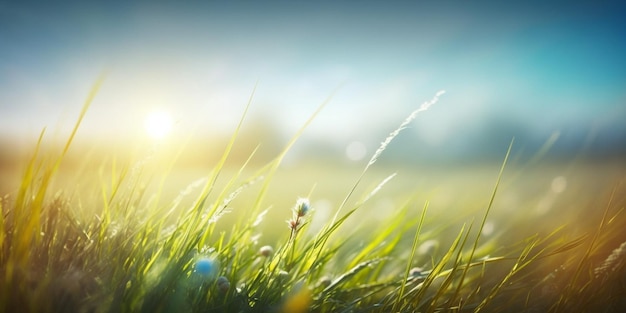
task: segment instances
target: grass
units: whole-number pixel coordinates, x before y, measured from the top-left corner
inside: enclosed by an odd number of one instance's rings
[[[346,190],[339,203],[317,226],[315,199],[323,187],[310,183],[307,197],[281,192],[279,209],[265,203],[276,182],[279,189],[289,191],[295,174],[282,181],[279,167],[291,147],[327,101],[323,103],[273,160],[258,168],[251,169],[257,148],[234,170],[226,165],[237,143],[245,113],[218,161],[205,176],[184,188],[174,197],[169,198],[167,177],[175,174],[175,164],[184,147],[150,167],[149,160],[119,164],[115,158],[101,162],[97,174],[80,176],[84,186],[76,190],[77,183],[55,184],[59,170],[82,120],[99,88],[95,85],[71,134],[60,152],[44,151],[43,131],[15,191],[2,197],[0,220],[0,312],[424,312],[477,312],[512,311],[519,312],[572,311],[617,312],[626,307],[624,210],[624,189],[619,183],[598,186],[592,191],[584,192],[589,183],[583,181],[578,194],[560,204],[569,211],[557,210],[542,215],[532,214],[532,208],[543,199],[538,195],[512,202],[508,211],[497,212],[508,205],[497,201],[501,190],[513,182],[506,179],[513,142],[504,152],[500,169],[472,179],[487,179],[494,186],[469,199],[461,196],[446,209],[435,209],[423,193],[414,192],[405,199],[396,199],[392,212],[369,219],[375,201],[396,178],[396,173],[388,176],[366,187],[366,177],[395,136],[432,105],[440,94],[416,110],[386,138],[353,182],[338,187]],[[331,181],[345,181],[341,173],[328,169]],[[494,235],[490,229],[494,220],[502,225]],[[551,138],[537,155],[544,155],[551,144]],[[158,176],[155,188],[146,187]],[[522,178],[527,171],[510,174]],[[291,203],[291,212],[282,204]],[[471,180],[461,187],[471,188]],[[535,179],[524,183],[535,186]]]

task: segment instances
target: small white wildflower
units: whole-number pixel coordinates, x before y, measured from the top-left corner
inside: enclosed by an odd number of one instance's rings
[[[289,226],[293,233],[297,232],[304,223],[304,217],[309,213],[311,209],[310,202],[308,198],[300,198],[296,201],[296,205],[292,209],[293,214],[292,219],[288,220],[287,222]]]
[[[310,203],[309,199],[305,198],[299,198],[296,203],[296,205],[294,208],[294,214],[298,217],[302,217],[306,215],[310,210]]]

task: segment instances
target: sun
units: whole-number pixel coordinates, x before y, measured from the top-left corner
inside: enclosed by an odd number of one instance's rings
[[[167,112],[163,111],[153,111],[147,115],[144,124],[145,129],[148,135],[155,140],[159,140],[164,138],[171,132],[172,126],[172,121],[171,117]]]

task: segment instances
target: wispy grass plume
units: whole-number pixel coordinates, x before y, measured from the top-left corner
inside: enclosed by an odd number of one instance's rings
[[[414,111],[392,132],[389,135],[381,144],[374,154],[373,154],[366,167],[365,170],[376,162],[382,153],[387,147],[392,140],[414,120],[415,120],[420,113],[427,110],[434,104],[438,102],[440,96],[441,96],[445,93],[445,89],[440,91],[438,91],[432,99],[428,101],[423,103],[419,108]]]

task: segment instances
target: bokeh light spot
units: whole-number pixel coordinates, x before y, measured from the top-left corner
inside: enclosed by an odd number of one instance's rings
[[[558,176],[553,179],[551,184],[551,188],[554,193],[559,193],[563,192],[566,188],[567,186],[567,182],[566,178],[562,176]]]
[[[367,152],[367,150],[365,146],[362,142],[358,141],[353,141],[349,144],[348,144],[345,150],[346,157],[352,161],[357,161],[362,160],[365,156]]]
[[[154,111],[147,115],[144,124],[145,129],[149,137],[153,139],[159,140],[164,138],[171,132],[172,124],[172,120],[170,116],[167,112],[161,111]]]

